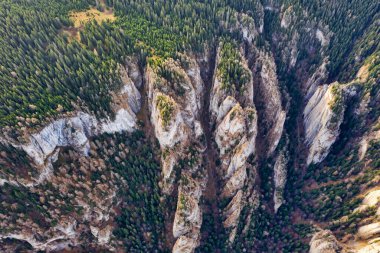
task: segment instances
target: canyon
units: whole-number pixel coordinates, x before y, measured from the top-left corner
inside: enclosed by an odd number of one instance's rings
[[[232,248],[255,230],[254,225],[260,211],[274,216],[281,215],[291,202],[293,192],[288,190],[289,184],[299,182],[299,189],[311,192],[317,189],[323,189],[318,197],[307,199],[317,209],[317,201],[326,203],[327,189],[330,185],[353,184],[353,177],[361,176],[364,172],[352,173],[352,178],[339,178],[338,172],[331,173],[326,181],[311,178],[302,179],[306,174],[330,168],[332,156],[339,154],[339,147],[350,144],[359,146],[360,166],[371,167],[373,161],[371,147],[379,140],[378,119],[369,120],[369,112],[379,101],[379,92],[368,93],[368,74],[362,68],[355,78],[343,83],[330,79],[327,67],[329,60],[327,52],[332,34],[327,25],[311,20],[301,29],[294,29],[296,22],[309,13],[296,14],[292,8],[273,8],[269,5],[257,9],[259,19],[255,20],[244,13],[235,13],[235,22],[221,24],[229,30],[239,33],[243,40],[238,42],[220,38],[215,45],[205,45],[203,52],[179,52],[176,58],[169,57],[158,63],[152,62],[144,63],[136,56],[127,57],[117,71],[122,83],[121,89],[112,92],[112,116],[100,119],[84,108],[51,119],[49,124],[26,133],[22,141],[2,133],[0,162],[15,170],[1,170],[0,187],[36,195],[41,205],[41,212],[48,213],[49,221],[56,220],[53,227],[26,217],[23,213],[7,214],[0,212],[0,245],[1,251],[12,252],[18,242],[27,243],[33,251],[59,252],[67,247],[86,245],[105,251],[122,252],[122,244],[113,233],[123,197],[117,193],[120,189],[129,187],[129,182],[109,166],[101,148],[104,143],[96,138],[109,137],[107,155],[115,155],[116,164],[121,163],[131,152],[129,147],[112,140],[113,135],[138,131],[144,132],[149,142],[156,144],[160,170],[159,187],[161,204],[170,200],[173,205],[165,210],[165,241],[172,252],[197,252],[204,244],[205,218],[216,221],[213,232],[225,235],[223,243]],[[320,220],[295,204],[294,212],[285,216],[298,225],[308,225],[311,229],[306,240],[311,253],[356,252],[376,252],[380,251],[379,194],[377,175],[365,182],[358,192],[361,197],[359,206],[338,219]],[[345,143],[350,133],[347,126],[353,117],[369,127]],[[371,212],[359,225],[350,227],[349,233],[333,230],[333,226],[350,226],[346,222],[367,212]],[[282,31],[268,35],[266,19],[274,11]],[[10,159],[15,151],[31,164],[20,165]],[[10,210],[18,210],[16,205],[4,197],[1,206]],[[225,74],[225,66],[233,66],[239,75]],[[256,39],[271,36],[262,46]],[[60,210],[68,203],[74,207],[67,211]],[[257,252],[252,248],[244,247],[242,252]],[[334,203],[343,203],[339,196],[334,198]],[[295,77],[288,82],[283,80],[288,75]],[[308,51],[307,57],[298,57],[303,52]]]

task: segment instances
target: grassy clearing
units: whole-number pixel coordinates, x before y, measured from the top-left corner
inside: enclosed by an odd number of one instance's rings
[[[106,10],[102,12],[97,9],[93,7],[88,10],[79,12],[71,12],[69,15],[74,24],[74,28],[83,28],[85,24],[89,22],[94,20],[99,23],[106,21],[113,21],[117,18],[114,15],[113,10],[111,9]]]
[[[112,22],[116,20],[116,18],[114,14],[113,9],[107,8],[105,7],[104,2],[101,6],[102,11],[98,10],[95,6],[85,11],[74,12],[74,11],[69,13],[70,20],[74,23],[74,27],[68,27],[61,30],[62,34],[67,35],[70,40],[75,39],[80,42],[80,36],[79,31],[83,30],[83,29],[86,24],[95,20],[98,24],[108,21]]]

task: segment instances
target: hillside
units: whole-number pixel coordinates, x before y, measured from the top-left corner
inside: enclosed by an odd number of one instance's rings
[[[380,252],[380,2],[369,0],[336,1],[316,0],[309,1],[291,0],[270,1],[262,0],[150,1],[145,0],[0,0],[0,252],[274,252],[299,252],[322,253],[345,252],[370,253]]]

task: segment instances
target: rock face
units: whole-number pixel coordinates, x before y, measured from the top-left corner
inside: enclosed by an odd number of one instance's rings
[[[173,244],[173,252],[193,252],[211,232],[225,230],[228,234],[227,244],[238,251],[254,251],[266,243],[281,240],[277,235],[280,227],[289,224],[280,219],[289,210],[296,210],[294,214],[302,213],[302,219],[318,218],[316,222],[328,226],[327,221],[330,207],[348,202],[351,196],[339,194],[346,189],[355,189],[348,194],[356,195],[357,187],[356,181],[345,188],[343,174],[334,166],[326,165],[322,173],[316,172],[316,179],[303,161],[307,154],[307,165],[322,163],[339,136],[344,114],[351,116],[346,110],[347,97],[350,89],[339,83],[326,84],[327,77],[342,80],[349,73],[336,73],[346,65],[331,60],[333,55],[347,55],[354,66],[362,60],[358,59],[374,50],[376,45],[361,48],[363,44],[352,40],[352,45],[361,49],[360,55],[349,55],[349,50],[336,49],[332,42],[340,41],[340,33],[347,37],[349,32],[340,30],[333,38],[324,22],[336,19],[324,14],[322,20],[308,13],[304,0],[299,6],[288,1],[232,1],[224,6],[217,1],[208,7],[205,1],[199,1],[199,11],[215,14],[217,26],[203,26],[204,16],[194,28],[204,40],[204,31],[218,27],[216,33],[209,33],[218,42],[217,34],[227,34],[220,44],[207,46],[206,54],[193,55],[176,52],[174,59],[159,56],[149,57],[144,71],[135,58],[127,57],[125,66],[119,68],[123,87],[112,95],[113,117],[99,120],[84,108],[52,122],[30,136],[26,143],[11,142],[12,146],[24,150],[39,172],[37,176],[28,171],[18,178],[0,178],[0,189],[8,187],[22,187],[37,196],[36,201],[48,218],[46,223],[55,225],[44,228],[34,221],[27,223],[28,217],[5,215],[0,211],[0,240],[16,239],[29,242],[35,250],[56,251],[63,244],[82,244],[82,237],[90,237],[86,242],[112,250],[113,242],[113,219],[117,214],[114,203],[118,203],[117,186],[129,187],[116,172],[107,170],[104,160],[98,159],[95,154],[105,152],[114,154],[113,144],[106,150],[98,150],[91,138],[97,135],[138,129],[137,116],[147,95],[147,106],[141,114],[152,141],[157,137],[161,152],[152,147],[152,156],[161,155],[162,181],[158,184],[162,190],[155,192],[162,204],[165,199],[176,198],[176,207],[165,209],[165,218],[174,212],[174,220],[165,221],[165,233],[168,224],[172,224],[173,241],[159,242],[158,252]],[[315,234],[310,243],[310,253],[342,252],[343,249],[331,231],[324,230]],[[377,220],[370,224],[366,221],[360,224],[356,238],[371,244],[360,252],[375,252],[380,234],[380,224]],[[257,217],[276,222],[259,227],[273,227],[275,231],[263,231],[263,242],[255,245],[256,236],[250,241],[244,237],[257,229],[252,227],[257,221],[254,215],[260,203]],[[323,180],[321,203],[326,204],[323,209],[311,199],[312,208],[297,209],[304,189],[306,196],[314,196]],[[380,190],[375,190],[366,196],[357,211],[363,211],[379,205]],[[366,158],[367,147],[373,141],[380,139],[380,130],[361,138],[360,159]],[[292,176],[290,182],[296,196],[287,210],[278,210],[286,204],[284,194],[288,174]],[[215,226],[201,235],[202,218],[204,209],[212,216]],[[370,93],[356,114],[362,116],[370,112],[371,103],[377,103]],[[66,201],[70,202],[69,210],[80,206],[73,218],[55,206],[64,206]],[[357,78],[365,82],[374,77],[368,67],[361,70]],[[114,163],[126,162],[128,152],[120,147]],[[175,1],[165,1],[165,8],[187,15],[187,11],[177,9]],[[369,177],[355,165],[346,174]],[[202,197],[207,189],[207,175],[212,177],[212,194]],[[154,240],[158,237],[143,225],[146,230],[141,236]],[[135,195],[142,199],[148,186],[142,185]],[[17,223],[17,229],[5,233],[5,224]],[[311,187],[300,187],[302,179],[313,181]],[[305,137],[306,153],[297,139]],[[156,13],[150,17],[151,21],[164,20]],[[339,178],[339,185],[329,184],[330,178]],[[140,56],[144,57],[149,44],[141,43],[144,47]],[[63,156],[66,152],[74,153],[72,161]],[[356,18],[355,11],[347,10],[349,18]],[[268,196],[267,188],[272,189],[272,180],[274,184],[273,196]],[[179,34],[186,42],[194,39],[184,34]],[[270,164],[274,174],[265,170],[264,164]],[[0,172],[3,177],[2,162],[5,158],[0,154]],[[10,73],[16,81],[20,76],[16,71]],[[132,212],[127,218],[138,216],[138,211]],[[301,96],[305,104],[295,105]],[[319,9],[318,4],[310,4],[311,9]],[[272,248],[281,249],[284,241]],[[298,115],[298,106],[303,110],[303,115]],[[334,168],[333,176],[325,175]],[[293,238],[293,228],[289,227],[289,233]],[[289,170],[299,166],[299,171]],[[16,204],[8,209],[18,209]],[[362,33],[355,33],[355,37],[360,37]],[[216,169],[216,173],[204,169]],[[334,73],[327,73],[332,67]],[[371,113],[377,117],[378,111]],[[120,4],[115,4],[115,11]]]
[[[166,181],[164,187],[166,192],[172,191],[173,168],[179,157],[190,144],[194,140],[203,135],[203,131],[200,127],[199,117],[201,98],[201,92],[203,89],[203,85],[198,66],[194,59],[186,59],[191,62],[186,70],[182,67],[180,63],[170,59],[157,69],[149,67],[146,74],[146,78],[148,87],[148,96],[151,113],[151,120],[154,127],[155,134],[160,144],[161,150],[165,152],[162,157],[163,171],[164,180]]]
[[[359,155],[360,160],[362,160],[365,158],[367,150],[369,146],[369,145],[372,141],[376,141],[380,139],[380,130],[371,129],[370,133],[364,136],[360,142]],[[380,123],[380,119],[376,122]]]
[[[49,181],[34,186],[28,191],[22,186],[18,185],[8,186],[1,186],[6,188],[13,187],[13,189],[35,194],[40,196],[38,200],[44,210],[44,215],[40,215],[37,221],[32,219],[27,215],[16,210],[10,215],[0,215],[1,219],[0,224],[2,227],[7,226],[9,230],[0,235],[0,239],[15,239],[28,242],[35,250],[50,251],[56,250],[65,245],[75,245],[83,243],[87,238],[82,235],[91,232],[97,240],[90,242],[94,245],[107,245],[111,237],[112,226],[108,225],[108,222],[113,219],[115,214],[112,209],[116,199],[117,185],[122,185],[111,172],[107,170],[104,160],[97,158],[84,157],[80,152],[71,151],[75,161],[57,168],[47,179]],[[87,178],[94,171],[103,174],[99,181],[83,180],[83,176]],[[48,227],[42,224],[49,224],[53,219],[57,221]],[[5,200],[2,204],[5,208],[7,204]],[[66,210],[74,210],[70,213]],[[90,146],[95,145],[90,142]],[[12,220],[17,219],[16,223]],[[33,213],[33,211],[27,213]]]
[[[139,63],[136,57],[127,57],[125,61],[126,63],[126,68],[125,66],[126,73],[127,74],[123,76],[127,76],[133,82],[135,87],[139,90],[142,86],[143,82],[143,76],[139,68]]]
[[[228,205],[224,210],[224,214],[226,218],[224,222],[223,221],[223,226],[227,229],[231,229],[231,231],[229,235],[229,242],[232,244],[236,236],[237,230],[237,225],[238,225],[241,212],[244,206],[243,199],[243,191],[239,190]]]
[[[43,165],[48,156],[52,154],[56,148],[70,146],[85,153],[86,153],[89,147],[88,144],[88,137],[93,135],[95,131],[95,127],[97,123],[95,117],[89,115],[84,113],[78,113],[78,115],[74,117],[60,119],[52,123],[39,132],[31,135],[29,143],[21,146],[35,162],[40,165]]]
[[[114,120],[108,119],[100,121],[90,114],[82,112],[78,112],[75,116],[63,118],[54,121],[40,131],[30,135],[28,142],[24,144],[12,143],[13,146],[23,149],[34,161],[42,170],[40,177],[34,182],[27,184],[30,185],[40,183],[41,179],[45,179],[50,170],[49,168],[51,161],[50,157],[62,147],[71,147],[81,152],[86,156],[89,149],[89,138],[95,135],[125,131],[133,131],[136,127],[136,113],[140,110],[141,104],[141,96],[134,83],[128,75],[128,71],[134,76],[138,75],[133,71],[128,69],[121,67],[120,72],[123,83],[122,89],[113,96],[113,108],[116,114]]]
[[[224,227],[230,229],[229,241],[232,243],[235,238],[241,211],[248,201],[248,196],[253,193],[251,187],[245,192],[241,191],[248,183],[248,175],[247,170],[250,170],[255,176],[255,168],[248,163],[248,159],[255,151],[257,131],[257,113],[253,101],[253,80],[245,60],[240,52],[236,49],[237,54],[241,61],[241,66],[249,75],[247,80],[240,89],[244,89],[244,93],[238,92],[238,88],[232,84],[226,84],[221,75],[219,65],[222,61],[224,47],[221,43],[217,56],[215,72],[210,98],[211,125],[215,125],[216,129],[214,134],[219,153],[221,164],[218,170],[219,177],[224,182],[220,198],[233,198],[223,212],[225,219],[223,223]],[[225,85],[229,86],[228,90]]]
[[[193,252],[199,244],[200,230],[202,222],[202,216],[199,204],[200,199],[202,191],[201,187],[198,182],[193,179],[189,175],[183,174],[181,179],[179,188],[177,208],[174,221],[173,228],[173,234],[175,238],[179,238],[173,248],[173,252]]]
[[[282,12],[281,24],[280,22],[281,27],[287,29],[290,25],[292,22],[295,17],[296,19],[296,17],[293,11],[293,7],[291,6]]]
[[[225,22],[221,21],[221,25],[227,29],[231,31],[237,32],[241,34],[244,40],[250,44],[252,44],[257,37],[263,32],[264,22],[264,8],[262,4],[258,1],[251,1],[255,6],[254,8],[256,12],[255,19],[252,18],[252,16],[246,13],[238,12],[233,10],[232,18],[231,22]]]
[[[380,201],[380,190],[372,190],[374,191],[370,191],[364,198],[361,204],[355,211],[363,211],[370,207],[375,207]]]
[[[289,70],[293,69],[297,63],[299,52],[299,41],[302,33],[298,29],[294,29],[297,23],[299,17],[295,14],[292,5],[286,9],[282,5],[280,14],[281,18],[281,24],[280,22],[281,27],[287,31],[284,35],[284,40],[287,41],[287,46],[281,49],[281,53],[282,57],[281,58],[284,65],[287,65]]]
[[[96,227],[90,226],[91,232],[93,236],[97,238],[98,242],[100,245],[104,245],[108,243],[110,241],[110,237],[112,232],[112,227],[109,225],[102,229],[100,229]]]
[[[332,232],[328,230],[322,230],[324,231],[317,232],[312,238],[310,244],[310,249],[309,253],[335,253],[342,252],[342,248],[339,244]]]
[[[304,112],[304,123],[306,135],[305,140],[306,143],[309,148],[309,154],[307,160],[308,164],[321,162],[326,157],[329,152],[330,148],[335,141],[339,134],[339,127],[343,120],[345,105],[344,107],[343,92],[338,83],[336,83],[329,85],[319,86],[306,105]]]
[[[121,79],[123,83],[123,86],[121,90],[113,94],[113,109],[116,113],[114,120],[108,120],[101,122],[101,126],[100,133],[111,133],[125,131],[131,131],[136,128],[136,114],[140,111],[141,107],[141,95],[137,88],[141,87],[141,80],[142,76],[137,67],[137,63],[133,64],[134,62],[132,59],[127,65],[128,67],[124,68],[120,66]]]
[[[308,100],[312,97],[318,87],[324,83],[328,75],[327,69],[327,65],[328,63],[327,59],[324,59],[324,61],[322,63],[313,74],[307,81],[304,86],[303,88],[305,92],[305,99]]]
[[[172,252],[193,252],[199,244],[200,238],[200,229],[202,221],[202,217],[200,208],[198,204],[201,196],[203,186],[206,178],[199,178],[194,175],[197,173],[203,173],[203,169],[200,165],[200,161],[198,155],[204,151],[205,147],[202,141],[203,133],[199,118],[203,87],[203,82],[200,75],[200,70],[198,65],[194,58],[182,55],[181,61],[167,60],[157,67],[148,67],[146,75],[148,94],[151,116],[151,121],[154,127],[155,134],[159,142],[162,153],[161,159],[163,176],[162,189],[167,194],[171,194],[174,186],[176,173],[181,175],[180,185],[178,191],[178,200],[173,227],[173,236],[177,239]],[[196,150],[197,155],[191,159],[195,161],[184,168],[175,167],[181,160],[187,159],[189,150]]]
[[[374,237],[375,236],[380,234],[380,222],[375,222],[377,223],[372,223],[361,227],[359,228],[357,234],[360,238],[365,239],[369,239]]]
[[[172,252],[175,253],[192,253],[197,246],[198,248],[199,243],[198,241],[191,238],[189,238],[185,236],[182,236],[178,238],[173,248]]]
[[[380,252],[380,242],[377,241],[379,240],[375,241],[368,245],[358,250],[357,253],[376,253]],[[380,239],[380,238],[376,238],[379,239]]]
[[[136,126],[136,113],[140,110],[141,104],[141,96],[134,83],[128,75],[128,72],[135,77],[140,74],[136,71],[136,66],[129,63],[131,69],[120,67],[121,78],[123,85],[121,91],[118,91],[113,101],[116,115],[114,120],[105,120],[100,122],[93,116],[79,111],[76,116],[57,120],[47,126],[39,132],[31,135],[29,144],[23,144],[22,148],[34,159],[37,164],[43,164],[45,160],[56,148],[69,146],[85,152],[88,148],[88,137],[106,132],[107,133],[126,131],[132,131]]]
[[[250,16],[244,13],[240,13],[236,12],[235,14],[235,18],[236,22],[233,27],[229,29],[234,30],[241,32],[244,40],[248,42],[248,43],[252,43],[259,34],[261,32],[260,30],[260,26],[263,25],[263,21],[262,17],[264,16],[263,10],[261,5],[257,5],[260,18],[259,18],[256,23],[255,20]]]
[[[329,38],[325,36],[325,34],[319,29],[317,29],[316,32],[315,37],[316,35],[316,37],[320,42],[322,46],[327,46],[329,43]]]
[[[233,85],[231,88],[229,88],[233,90],[229,90],[223,86],[223,81],[218,73],[218,65],[221,60],[220,57],[221,51],[221,47],[219,47],[217,54],[216,64],[215,68],[212,88],[210,98],[211,123],[214,124],[221,121],[232,108],[239,102],[243,103],[241,104],[253,105],[253,87],[252,78],[250,74],[249,80],[244,86],[244,94],[241,96],[238,95]],[[244,64],[243,62],[245,70],[248,70],[245,62]],[[239,55],[241,56],[239,51]]]
[[[20,234],[21,235],[15,234],[10,234],[6,236],[0,236],[0,239],[13,239],[27,242],[29,244],[36,250],[53,250],[56,248],[54,247],[50,247],[50,244],[54,244],[57,241],[64,239],[66,239],[65,236],[59,236],[52,238],[46,242],[43,243],[38,241],[34,238],[33,234],[28,235]]]
[[[276,71],[276,67],[273,56],[268,53],[260,52],[258,62],[259,68],[261,69],[260,73],[258,89],[263,106],[263,118],[266,129],[266,138],[265,140],[267,144],[266,152],[269,157],[275,150],[281,138],[286,117],[286,111],[283,109],[282,104],[281,93],[279,88],[277,76]]]
[[[17,181],[10,181],[10,185],[27,192],[26,187],[35,194],[48,197],[41,197],[40,201],[50,217],[58,217],[57,225],[50,227],[40,227],[39,223],[35,223],[29,220],[24,221],[25,217],[20,217],[16,228],[12,228],[12,233],[0,234],[0,239],[15,239],[28,242],[36,250],[46,251],[59,249],[69,244],[74,245],[81,243],[82,238],[81,233],[92,233],[96,239],[93,244],[106,245],[110,240],[113,227],[107,224],[110,218],[111,211],[116,195],[116,180],[114,176],[106,172],[104,161],[94,159],[90,161],[88,155],[93,145],[90,138],[103,133],[111,133],[125,131],[132,131],[136,129],[136,114],[141,108],[141,97],[132,78],[136,79],[139,75],[137,65],[130,62],[126,68],[120,67],[120,73],[123,86],[120,91],[113,94],[112,108],[115,113],[115,118],[99,120],[92,115],[80,111],[54,121],[39,131],[30,135],[27,143],[18,143],[12,140],[6,141],[13,147],[24,150],[29,157],[33,161],[40,173],[36,177],[26,178],[18,176]],[[72,148],[71,153],[78,158],[76,162],[79,166],[69,170],[68,166],[59,167],[59,171],[54,171],[52,163],[57,160],[61,150],[66,147]],[[81,207],[81,215],[74,219],[61,212],[66,203],[70,208]],[[94,171],[102,172],[102,178],[93,186],[91,180],[85,178],[88,173]],[[1,220],[2,224],[14,224],[7,219],[13,218],[4,216]],[[49,210],[46,205],[50,206]]]
[[[280,207],[283,203],[284,199],[283,194],[285,187],[285,186],[287,179],[287,168],[286,168],[288,160],[287,159],[287,155],[285,151],[286,150],[282,150],[278,156],[275,163],[274,168],[274,182],[275,186],[274,199],[273,197],[274,203],[274,209],[276,213]]]

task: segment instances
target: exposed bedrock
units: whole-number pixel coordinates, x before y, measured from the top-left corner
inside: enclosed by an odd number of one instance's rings
[[[342,252],[342,248],[339,244],[339,243],[331,231],[327,230],[323,230],[314,234],[310,242],[310,249],[309,253],[335,253]]]
[[[305,142],[309,149],[309,152],[307,160],[307,164],[318,163],[322,161],[328,154],[331,147],[335,142],[340,133],[340,126],[343,121],[345,109],[346,109],[346,102],[348,98],[356,95],[357,91],[356,86],[351,84],[342,85],[337,82],[328,85],[318,86],[313,94],[307,103],[303,114],[304,118],[305,138]]]
[[[35,210],[28,210],[26,215],[18,209],[23,206],[19,204],[13,204],[15,212],[10,214],[0,214],[0,223],[1,227],[8,227],[0,235],[0,241],[10,239],[24,241],[30,244],[34,250],[49,251],[59,250],[61,246],[70,245],[78,245],[89,242],[93,245],[104,246],[109,249],[113,247],[109,244],[113,230],[112,221],[115,216],[114,208],[117,197],[118,185],[125,184],[119,180],[119,176],[112,172],[108,171],[105,161],[101,159],[85,157],[79,152],[70,151],[77,163],[70,162],[58,168],[47,178],[48,182],[44,182],[31,188],[27,189],[23,186],[1,186],[7,188],[11,187],[18,192],[26,192],[23,194],[35,194],[38,198],[43,214],[39,215],[39,220],[30,219],[29,213],[35,215]],[[96,181],[88,180],[83,180],[84,177],[89,177],[94,171],[102,175],[100,179]],[[67,212],[68,208],[72,208],[76,211],[80,210],[80,214],[75,212]],[[84,234],[92,234],[93,237],[85,237]],[[9,205],[6,200],[2,203],[5,206]],[[92,141],[89,146],[95,146]],[[49,227],[43,224],[51,224]]]
[[[200,230],[202,222],[202,213],[200,209],[199,203],[202,192],[202,189],[200,184],[190,176],[184,173],[181,178],[178,193],[177,209],[176,210],[173,227],[173,234],[175,238],[178,238],[173,248],[173,252],[193,252],[199,244],[200,238]]]
[[[286,120],[286,111],[282,105],[282,97],[278,81],[276,66],[273,56],[269,53],[260,51],[258,57],[256,65],[257,71],[259,71],[259,75],[257,78],[256,76],[257,84],[256,96],[261,106],[261,123],[264,130],[264,137],[263,137],[265,146],[264,151],[268,156],[272,155],[274,151],[275,151],[283,133],[285,120]]]
[[[160,66],[148,66],[146,73],[146,80],[151,117],[151,121],[162,152],[161,160],[163,177],[162,186],[163,191],[168,195],[172,194],[175,186],[179,183],[177,207],[173,227],[173,235],[176,241],[172,252],[193,252],[200,242],[200,229],[202,221],[202,212],[199,205],[200,198],[205,185],[207,178],[195,175],[204,173],[200,158],[205,149],[204,134],[200,121],[201,105],[204,88],[200,73],[200,69],[194,57],[182,55],[180,60],[176,61],[172,59],[165,60]],[[194,162],[186,164],[182,169],[177,166],[181,161],[187,160],[190,150],[195,150],[195,157],[191,158]],[[182,177],[178,183],[177,174]]]
[[[238,59],[240,59],[240,66],[248,76],[246,81],[240,88],[234,83],[227,83],[223,78],[221,64],[224,60],[222,50],[226,50],[222,42],[218,48],[210,100],[211,124],[215,126],[214,138],[219,151],[219,157],[221,164],[217,169],[218,175],[222,183],[222,187],[220,191],[220,198],[225,199],[232,199],[223,211],[224,221],[222,225],[230,231],[229,238],[230,244],[234,241],[236,234],[241,212],[244,206],[249,205],[256,209],[258,202],[248,198],[255,192],[254,179],[248,175],[256,176],[256,168],[248,162],[250,156],[254,154],[255,150],[257,131],[257,113],[253,101],[253,81],[252,74],[247,65],[247,62],[240,50],[235,48]],[[242,189],[249,184],[251,185],[246,190]],[[238,92],[242,90],[245,92]]]
[[[200,125],[199,117],[201,98],[201,92],[203,88],[203,83],[200,76],[199,67],[194,59],[186,58],[189,61],[188,68],[184,69],[179,62],[169,59],[164,62],[161,66],[155,69],[149,65],[146,74],[146,79],[148,87],[148,96],[152,122],[155,134],[160,144],[161,149],[163,153],[162,160],[164,181],[164,191],[168,193],[172,192],[173,180],[173,170],[176,163],[183,154],[187,148],[196,143],[200,151],[205,148],[199,140],[203,134],[203,130]]]
[[[142,75],[138,72],[138,68],[134,63],[129,63],[127,67],[119,66],[119,72],[123,85],[120,91],[117,91],[112,94],[112,108],[115,114],[114,119],[109,119],[99,120],[91,114],[79,111],[73,113],[69,116],[55,120],[40,130],[30,135],[25,143],[19,143],[4,137],[3,142],[8,143],[17,148],[23,149],[34,162],[39,170],[39,176],[31,181],[24,182],[24,185],[31,186],[38,184],[49,176],[51,172],[51,164],[54,160],[54,154],[57,154],[62,147],[71,147],[87,156],[89,148],[89,138],[103,133],[111,133],[125,131],[132,131],[137,128],[136,123],[136,113],[140,110],[141,104],[141,96],[134,82],[129,75],[135,76]]]
[[[273,199],[274,203],[274,211],[277,212],[280,207],[284,202],[284,192],[287,179],[287,173],[288,153],[287,153],[285,148],[279,152],[274,165],[274,188],[275,186]]]

